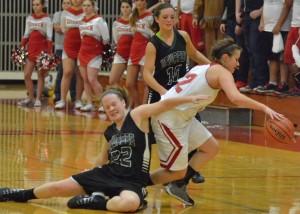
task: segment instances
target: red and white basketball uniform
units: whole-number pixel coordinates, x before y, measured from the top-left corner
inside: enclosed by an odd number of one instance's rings
[[[152,13],[147,12],[142,15],[138,17],[138,21],[136,23],[136,27],[132,29],[134,30],[132,45],[130,50],[130,54],[129,58],[128,65],[144,65],[145,52],[146,46],[149,40],[151,35],[151,31],[149,28],[153,21]]]
[[[187,96],[201,94],[211,96],[209,100],[204,100],[197,104],[189,103],[180,106],[152,117],[151,123],[157,143],[161,166],[171,170],[182,170],[188,166],[188,153],[200,146],[213,135],[194,117],[199,110],[203,110],[208,105],[213,102],[217,95],[219,90],[210,87],[206,80],[206,73],[211,65],[203,65],[201,66],[196,66],[189,71],[185,76],[179,79],[177,84],[170,89],[162,96],[162,100],[170,98]]]
[[[114,42],[117,46],[116,47],[116,54],[115,54],[113,63],[115,64],[120,63],[127,63],[128,61],[131,47],[133,38],[133,31],[129,23],[129,20],[125,20],[121,18],[118,18],[117,20],[113,22],[112,30],[112,34]]]
[[[26,18],[26,24],[23,39],[20,46],[25,47],[28,43],[28,58],[29,60],[34,62],[38,57],[42,51],[47,51],[45,52],[51,53],[52,51],[52,44],[53,26],[52,22],[48,15],[46,14],[39,16],[32,14]]]
[[[64,10],[61,16],[61,28],[63,33],[65,33],[64,47],[62,57],[62,59],[68,58],[77,59],[79,51],[81,44],[81,40],[80,36],[79,27],[85,15],[82,9],[81,9],[77,11],[70,7],[66,10]]]
[[[100,68],[102,61],[102,56],[105,44],[108,44],[109,40],[109,32],[108,27],[106,22],[103,18],[98,15],[95,15],[89,19],[83,18],[82,23],[79,27],[81,38],[82,38],[80,50],[78,56],[78,65],[87,67]]]

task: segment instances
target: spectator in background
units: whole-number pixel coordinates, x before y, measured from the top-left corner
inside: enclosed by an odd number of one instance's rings
[[[219,29],[222,19],[223,12],[224,8],[224,0],[195,0],[194,5],[194,11],[199,11],[201,12],[196,18],[200,20],[200,27],[204,30],[205,34],[204,39],[205,37],[205,49],[206,55],[211,61],[211,53],[212,47],[216,42],[218,40],[224,37],[223,36],[220,32]]]
[[[130,51],[129,61],[128,62],[127,69],[126,86],[130,93],[132,103],[131,106],[133,108],[139,106],[141,103],[141,98],[139,94],[138,85],[138,80],[139,74],[143,69],[145,57],[145,52],[146,46],[149,40],[152,33],[149,27],[152,23],[153,18],[151,13],[147,12],[146,8],[147,4],[147,0],[135,0],[135,7],[130,18],[130,24],[134,32],[133,37],[132,45]],[[144,92],[146,97],[148,95]],[[144,97],[144,103],[146,100]]]
[[[222,22],[220,26],[220,32],[226,36],[224,37],[229,37],[234,39],[235,41],[243,50],[240,57],[239,62],[239,66],[233,74],[237,88],[245,87],[247,84],[248,79],[248,75],[250,64],[248,52],[245,46],[245,42],[244,37],[241,26],[237,24],[235,16],[235,0],[224,0],[224,11],[222,19]]]
[[[273,39],[275,35],[281,34],[284,42],[285,43],[290,26],[291,22],[291,16],[284,11],[287,11],[283,9],[285,6],[283,0],[264,0],[263,13],[260,24],[259,29],[262,32],[263,46],[262,50],[267,57],[269,65],[269,74],[270,78],[268,83],[262,88],[257,91],[263,93],[272,92],[281,93],[289,90],[288,81],[289,72],[288,65],[283,62],[283,50],[279,52],[275,53],[272,51],[273,43]],[[280,74],[280,80],[279,85],[277,78],[279,72]]]
[[[164,1],[162,0],[148,0],[147,3],[147,11],[151,13],[153,13],[158,6],[162,3],[164,3]]]
[[[28,58],[25,65],[23,66],[24,74],[24,79],[27,91],[28,91],[28,98],[25,99],[18,102],[18,105],[23,106],[34,104],[34,107],[40,107],[41,105],[42,92],[44,88],[45,81],[45,77],[48,75],[48,71],[37,71],[38,78],[37,91],[37,95],[34,101],[34,87],[33,82],[31,78],[36,65],[36,59],[40,56],[41,52],[46,50],[48,54],[52,54],[52,42],[53,26],[50,18],[46,12],[47,6],[47,0],[33,0],[32,3],[33,14],[28,16],[26,19],[26,23],[24,35],[21,43],[19,47],[25,47],[27,44],[28,54]]]
[[[285,3],[286,7],[284,8],[286,11],[290,11],[292,7],[292,15],[291,28],[288,34],[284,53],[284,63],[288,64],[293,76],[295,86],[286,93],[289,94],[296,95],[300,96],[300,81],[299,62],[297,62],[297,66],[296,66],[292,51],[292,47],[295,43],[299,50],[300,46],[300,41],[298,40],[300,37],[300,1],[296,0],[285,0]]]
[[[63,33],[65,34],[64,47],[62,55],[63,73],[61,85],[61,101],[56,102],[55,109],[62,109],[66,107],[66,101],[68,92],[70,88],[71,78],[72,80],[73,75],[76,70],[77,66],[77,60],[79,51],[81,44],[81,40],[80,36],[79,27],[85,14],[83,12],[82,8],[82,4],[83,0],[71,0],[72,6],[66,10],[64,10],[61,16],[61,28]],[[78,109],[82,108],[83,106],[81,99],[83,91],[83,80],[79,72],[75,72],[77,73],[76,88],[76,95],[75,108]]]
[[[95,106],[93,104],[93,100],[99,101],[103,93],[103,89],[101,85],[98,80],[98,73],[101,66],[102,60],[102,56],[105,45],[109,43],[109,32],[108,27],[106,21],[95,12],[98,8],[94,0],[84,0],[83,5],[83,9],[85,16],[82,20],[82,24],[79,26],[80,34],[82,40],[81,45],[78,56],[79,70],[84,82],[84,89],[87,97],[87,101],[86,105],[80,108],[81,111],[91,111],[95,110]]]
[[[242,5],[242,0],[236,0],[236,19],[238,24],[242,25],[242,29],[244,34],[246,48],[247,48],[250,58],[250,63],[251,73],[252,78],[250,82],[247,86],[239,88],[241,92],[249,92],[253,90],[256,91],[259,89],[262,89],[269,79],[269,70],[267,62],[267,58],[262,50],[263,46],[263,41],[262,34],[259,30],[260,21],[262,13],[263,7],[263,0],[244,0]]]
[[[196,49],[197,50],[201,52],[204,52],[205,48],[204,43],[204,32],[200,29],[199,24],[199,16],[195,17],[195,13],[201,13],[204,11],[200,12],[195,12],[194,9],[194,4],[195,0],[178,0],[177,5],[177,16],[179,20],[179,29],[184,31],[188,33],[189,35],[193,45]],[[197,63],[191,58],[189,58],[189,68],[194,67]],[[195,21],[194,22],[194,17],[197,20]],[[203,8],[198,9],[201,11],[202,9]]]
[[[55,51],[56,55],[60,58],[62,58],[62,54],[64,42],[64,35],[61,29],[60,23],[61,19],[61,15],[63,11],[57,11],[59,12],[55,12],[53,16],[53,20],[52,20],[55,33]],[[55,98],[55,102],[60,100],[61,98],[61,82],[63,74],[63,70],[62,61],[58,66],[55,84],[55,92],[54,90]],[[75,102],[76,96],[76,74],[74,73],[72,78],[71,81],[70,92],[71,100]],[[62,9],[65,10],[71,6],[71,0],[63,0],[62,5]]]
[[[123,74],[126,69],[129,57],[130,51],[131,46],[133,38],[133,32],[129,23],[130,17],[132,10],[132,1],[130,0],[121,0],[121,17],[114,21],[112,27],[112,35],[114,42],[116,45],[116,54],[114,55],[114,59],[109,77],[109,83],[110,85],[115,84],[119,84],[121,78]]]

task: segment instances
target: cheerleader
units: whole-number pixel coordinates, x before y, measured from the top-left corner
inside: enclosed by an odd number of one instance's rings
[[[83,13],[82,6],[83,0],[71,0],[72,6],[66,10],[64,10],[61,16],[61,27],[62,31],[65,35],[64,43],[64,47],[62,55],[63,75],[61,85],[61,100],[56,103],[55,108],[57,109],[61,109],[66,107],[66,99],[68,91],[69,91],[70,85],[74,70],[77,68],[77,60],[81,42],[79,27],[85,14]],[[81,100],[81,98],[83,91],[83,80],[79,72],[77,72],[76,95],[75,108],[79,108],[83,107]]]
[[[129,57],[129,55],[133,37],[133,32],[130,25],[129,21],[131,12],[132,12],[132,1],[130,0],[121,0],[121,10],[122,16],[116,20],[114,22],[112,28],[112,32],[114,43],[117,45],[113,63],[109,79],[109,83],[110,85],[119,83],[121,78],[123,74],[126,69]]]
[[[153,18],[151,13],[146,11],[147,0],[135,0],[135,7],[130,18],[130,24],[134,31],[133,39],[128,63],[127,70],[126,86],[130,93],[132,102],[131,107],[136,107],[140,105],[140,99],[138,89],[138,76],[139,72],[143,70],[146,46],[149,40],[152,33],[149,27],[152,23]]]
[[[46,13],[47,4],[46,0],[33,0],[32,3],[33,10],[33,14],[27,17],[26,22],[25,32],[20,47],[25,47],[27,44],[28,52],[28,58],[23,68],[24,72],[24,77],[26,88],[28,91],[28,98],[18,102],[18,105],[22,106],[26,106],[32,104],[36,107],[41,107],[41,102],[42,92],[44,87],[45,81],[44,77],[48,75],[48,71],[38,71],[38,77],[37,94],[35,102],[34,99],[34,87],[32,79],[32,74],[36,65],[36,60],[43,50],[50,54],[52,51],[52,40],[53,26],[51,20]]]
[[[102,62],[102,56],[104,45],[109,43],[109,32],[107,24],[103,18],[95,14],[96,6],[95,0],[85,0],[83,3],[83,8],[85,15],[79,28],[82,42],[78,57],[79,65],[79,70],[84,82],[84,89],[86,93],[87,97],[87,104],[79,110],[86,111],[91,111],[95,109],[95,108],[92,102],[94,94],[96,100],[100,100],[103,90],[98,80],[98,72]]]

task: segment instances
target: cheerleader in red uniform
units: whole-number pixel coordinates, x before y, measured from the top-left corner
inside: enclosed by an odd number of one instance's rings
[[[33,0],[32,6],[34,13],[26,18],[26,26],[24,35],[20,46],[24,48],[27,44],[28,52],[28,58],[26,63],[23,68],[24,70],[24,78],[26,87],[28,91],[28,97],[24,100],[18,102],[18,104],[23,106],[32,104],[36,107],[40,107],[41,105],[42,89],[43,91],[45,81],[45,77],[49,73],[46,71],[37,71],[38,76],[37,95],[35,102],[34,99],[34,89],[33,82],[31,78],[33,72],[36,65],[35,61],[41,53],[42,51],[52,52],[52,40],[53,26],[51,20],[45,12],[46,12],[47,3],[46,0]]]
[[[103,18],[95,14],[97,8],[95,0],[85,0],[83,3],[83,10],[85,15],[79,28],[82,41],[81,46],[78,57],[79,65],[79,69],[82,77],[84,81],[84,87],[87,97],[88,103],[83,107],[79,110],[86,111],[91,111],[95,109],[95,108],[92,102],[94,94],[96,100],[100,100],[103,90],[98,80],[98,72],[102,62],[102,57],[104,45],[109,43],[109,32],[107,24]]]
[[[132,1],[130,0],[121,0],[121,10],[122,16],[116,20],[114,22],[112,28],[112,33],[113,39],[116,45],[117,45],[113,63],[109,79],[109,83],[110,85],[114,84],[118,84],[123,74],[126,69],[129,57],[129,55],[133,37],[133,32],[130,25],[129,21],[130,15],[132,11]]]
[[[134,31],[133,40],[131,48],[130,53],[127,69],[126,87],[127,87],[130,93],[132,102],[131,107],[136,107],[140,105],[140,98],[138,90],[138,78],[139,72],[143,70],[146,46],[149,40],[152,33],[149,27],[152,24],[153,18],[151,13],[147,12],[146,8],[147,4],[147,0],[135,0],[135,7],[130,18],[130,24]]]
[[[56,103],[55,108],[61,109],[66,107],[66,100],[74,70],[77,68],[77,61],[79,50],[81,45],[81,41],[79,29],[79,26],[82,22],[82,20],[85,15],[82,9],[82,4],[83,0],[71,0],[72,6],[66,10],[64,10],[61,16],[61,27],[62,31],[65,35],[64,43],[64,47],[62,56],[63,70],[63,75],[61,85],[61,100]],[[83,91],[83,82],[80,72],[77,72],[76,95],[75,108],[79,108],[83,107],[81,100],[81,98]]]

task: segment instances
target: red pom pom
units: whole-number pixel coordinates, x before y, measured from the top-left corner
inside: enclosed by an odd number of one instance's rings
[[[109,69],[111,67],[113,60],[113,58],[116,52],[116,48],[114,44],[109,44],[107,45],[106,45],[102,55],[102,60],[101,69],[104,70]]]
[[[11,59],[14,64],[20,67],[21,66],[22,66],[26,64],[26,60],[28,56],[28,50],[23,47],[19,48],[17,48],[12,50],[11,53]]]
[[[48,71],[52,69],[55,69],[61,61],[61,59],[54,54],[49,54],[43,51],[42,51],[40,55],[36,60],[36,67],[38,71]]]

